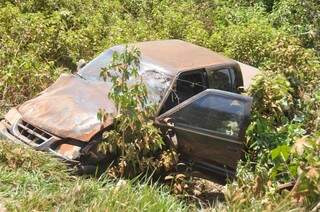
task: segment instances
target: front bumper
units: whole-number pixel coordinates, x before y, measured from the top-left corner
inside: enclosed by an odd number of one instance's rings
[[[18,122],[12,126],[5,120],[1,120],[0,123],[0,139],[3,140],[26,146],[31,147],[36,150],[48,152],[52,154],[52,155],[69,163],[74,165],[79,164],[79,161],[72,159],[71,159],[65,155],[61,154],[55,149],[52,148],[52,144],[59,142],[60,138],[56,137],[57,136],[52,136],[52,138],[48,139],[44,142],[40,144],[36,144],[32,142],[27,138],[21,134],[16,130]],[[76,149],[79,151],[80,153],[80,149]]]

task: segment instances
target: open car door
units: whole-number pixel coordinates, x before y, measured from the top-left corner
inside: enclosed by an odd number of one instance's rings
[[[193,162],[197,166],[203,169],[230,177],[234,175],[236,169],[237,163],[241,158],[243,154],[243,144],[245,137],[245,132],[249,122],[249,117],[253,98],[224,91],[212,89],[207,89],[169,110],[157,118],[157,123],[164,126],[169,119],[170,125],[174,130],[178,145],[178,150],[184,158]]]

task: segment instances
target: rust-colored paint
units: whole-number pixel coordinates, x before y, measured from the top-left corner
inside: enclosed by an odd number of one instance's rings
[[[247,89],[248,89],[254,78],[259,72],[260,71],[256,68],[252,66],[238,62],[239,65],[242,73],[244,88]]]
[[[18,110],[25,121],[62,138],[71,138],[82,141],[88,141],[98,132],[112,123],[112,117],[110,117],[103,123],[100,122],[97,117],[97,113],[99,109],[104,108],[107,112],[112,114],[116,112],[113,102],[107,98],[107,94],[110,87],[102,81],[88,81],[72,75],[64,74],[52,85],[35,98],[28,101],[19,106]]]
[[[56,151],[60,154],[70,159],[74,159],[78,157],[80,154],[80,147],[70,144],[67,144],[65,143],[60,145],[59,145]]]
[[[143,59],[157,65],[162,67],[169,71],[174,75],[179,72],[186,71],[203,68],[211,66],[220,65],[227,65],[236,63],[232,59],[225,57],[206,48],[195,45],[184,41],[178,40],[162,40],[160,41],[153,41],[143,42],[137,43],[132,45],[138,48],[141,52]]]
[[[64,154],[67,152],[72,151],[74,146],[75,145],[67,144],[61,144],[59,147],[59,153]]]

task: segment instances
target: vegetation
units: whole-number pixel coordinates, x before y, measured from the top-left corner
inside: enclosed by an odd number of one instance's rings
[[[61,211],[82,211],[86,210],[93,211],[102,211],[106,209],[113,211],[184,211],[192,209],[170,195],[168,189],[159,185],[135,181],[115,180],[113,181],[105,177],[84,179],[84,178],[73,176],[68,173],[67,167],[62,163],[44,153],[34,151],[20,146],[10,145],[6,142],[0,141],[0,205],[4,206],[10,211]]]
[[[29,0],[25,1],[5,0],[0,2],[0,98],[1,110],[6,110],[8,106],[18,104],[40,92],[56,79],[60,73],[74,69],[79,58],[90,59],[103,50],[115,44],[146,40],[165,39],[181,39],[210,48],[240,61],[260,68],[261,74],[248,92],[255,97],[252,121],[247,133],[247,153],[246,160],[239,164],[237,181],[227,185],[226,202],[219,205],[219,209],[232,210],[280,210],[298,208],[308,210],[316,207],[320,200],[320,152],[319,147],[320,131],[319,127],[320,101],[319,75],[320,61],[320,6],[317,0],[239,0],[189,0],[185,1],[159,0],[111,0],[83,0],[66,0],[50,1]],[[10,179],[0,184],[0,197],[4,199],[10,209],[16,204],[25,204],[25,207],[32,207],[33,200],[17,201],[18,198],[32,198],[32,194],[38,197],[37,204],[42,204],[40,200],[52,203],[60,199],[60,204],[65,204],[64,188],[74,195],[77,182],[85,187],[89,181],[91,185],[97,186],[93,194],[89,192],[80,197],[85,202],[94,199],[109,201],[98,194],[110,191],[108,185],[103,187],[101,182],[90,179],[86,180],[64,176],[65,181],[53,180],[54,187],[47,187],[60,198],[55,199],[49,195],[40,197],[35,194],[45,191],[43,187],[32,187],[30,182],[43,183],[60,176],[60,171],[45,172],[47,166],[32,171],[18,167],[10,169],[9,162],[1,162],[1,178]],[[142,190],[134,186],[124,192],[137,192],[123,197],[114,195],[113,200],[130,197],[139,198]],[[277,191],[278,185],[295,179],[295,185],[292,191]],[[76,206],[81,203],[72,195],[68,195]],[[174,206],[179,208],[184,207],[168,197]],[[21,178],[21,183],[17,183],[10,176]],[[1,149],[0,155],[7,151],[14,155],[9,149]],[[147,190],[159,198],[156,187],[156,191]],[[89,202],[79,208],[92,206]],[[22,189],[17,192],[7,192],[13,189]],[[102,206],[98,203],[91,203],[98,207]]]
[[[166,148],[159,129],[155,127],[152,119],[157,109],[148,99],[147,89],[138,73],[140,64],[140,53],[138,49],[129,49],[127,46],[122,53],[116,52],[113,55],[112,62],[106,69],[101,72],[101,77],[111,79],[112,87],[107,96],[114,101],[117,111],[116,115],[106,113],[103,109],[98,114],[101,120],[106,119],[112,115],[114,123],[113,129],[104,134],[103,142],[100,143],[99,148],[103,154],[115,156],[111,158],[108,172],[112,176],[125,177],[135,177],[139,175],[147,174],[147,172],[157,175],[162,174],[171,169],[175,163],[177,154],[172,150]],[[129,86],[129,79],[131,82]]]

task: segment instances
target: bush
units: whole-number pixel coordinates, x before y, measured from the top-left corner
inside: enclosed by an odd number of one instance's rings
[[[154,117],[156,107],[148,101],[147,90],[139,74],[140,60],[140,52],[136,49],[129,49],[126,47],[124,51],[120,53],[116,51],[113,55],[111,64],[106,69],[101,72],[101,76],[105,78],[111,79],[112,87],[108,96],[115,104],[117,111],[116,115],[112,114],[108,114],[102,110],[98,115],[102,122],[108,118],[113,117],[113,129],[104,133],[104,140],[99,146],[99,150],[104,154],[113,156],[108,172],[111,176],[130,177],[135,177],[142,174],[153,173],[165,175],[165,171],[168,171],[174,167],[176,153],[172,150],[168,150],[165,146],[159,130],[155,127],[151,118]]]
[[[258,67],[260,66],[269,59],[270,51],[265,47],[276,38],[277,32],[264,20],[251,20],[246,23],[232,24],[213,32],[209,40],[209,46],[213,49],[218,52],[222,52],[228,56],[242,62]]]
[[[280,27],[301,39],[303,43],[303,45],[309,48],[315,48],[319,54],[320,48],[320,18],[319,14],[320,6],[318,1],[316,0],[301,1],[297,0],[282,0],[275,5],[274,10],[270,15],[272,22],[275,27]]]
[[[307,207],[314,207],[318,200],[314,197],[320,192],[318,187],[319,179],[318,174],[312,174],[319,171],[318,159],[319,155],[317,140],[319,139],[319,106],[320,104],[318,83],[320,79],[318,71],[319,66],[318,59],[313,51],[304,49],[297,39],[278,38],[274,42],[270,44],[271,53],[268,62],[264,64],[264,71],[256,80],[250,90],[250,95],[254,96],[253,113],[252,122],[247,132],[248,141],[249,161],[254,162],[255,166],[248,169],[253,169],[256,177],[259,172],[258,177],[266,182],[270,181],[270,186],[266,187],[259,193],[260,197],[267,197],[273,188],[278,187],[273,185],[294,181],[295,185],[293,190],[282,198],[289,199],[293,199],[302,206]],[[247,180],[244,185],[242,181],[239,187],[250,184]],[[256,179],[251,178],[252,184],[255,185]],[[308,188],[312,188],[309,193],[304,189]],[[272,199],[278,195],[273,193]],[[265,170],[260,173],[259,169]],[[282,206],[277,204],[275,207]],[[244,178],[240,175],[240,179]],[[249,189],[254,189],[254,186]]]

